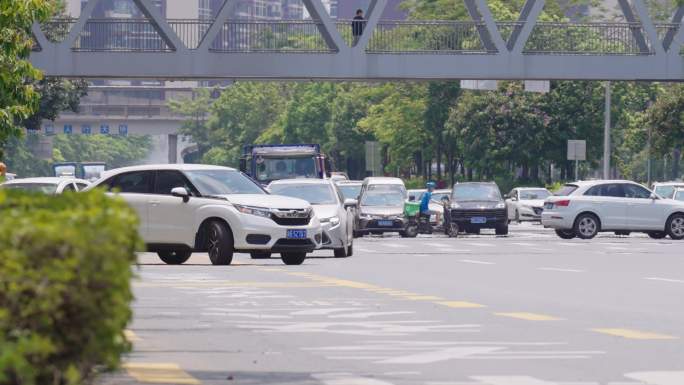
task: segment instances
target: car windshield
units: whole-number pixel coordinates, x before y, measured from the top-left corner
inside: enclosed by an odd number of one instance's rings
[[[76,166],[72,165],[56,165],[58,166],[54,166],[54,170],[55,176],[70,176],[74,177],[76,174]]]
[[[9,189],[23,190],[33,192],[38,192],[48,194],[55,194],[57,190],[58,185],[53,183],[12,183],[10,184],[4,184],[0,186],[0,188]]]
[[[362,206],[390,206],[392,207],[403,206],[405,201],[406,191],[401,185],[369,185],[362,198],[361,203]]]
[[[454,186],[452,197],[453,195],[453,201],[501,201],[501,195],[497,186],[493,184],[458,184]]]
[[[571,194],[576,190],[578,189],[578,185],[566,184],[560,189],[554,193],[554,195],[559,196],[567,196]]]
[[[664,186],[657,186],[655,189],[656,194],[657,194],[662,197],[667,198],[672,198],[675,192],[676,187],[671,185],[666,185]]]
[[[538,200],[545,199],[551,195],[549,191],[545,189],[536,189],[534,190],[521,190],[520,193],[520,200]]]
[[[302,199],[307,201],[313,205],[328,205],[337,203],[334,193],[330,185],[324,184],[276,184],[269,187],[271,194],[282,195],[290,197]]]
[[[684,190],[680,190],[675,193],[674,199],[680,201],[684,201]]]
[[[201,194],[206,196],[232,194],[267,194],[264,190],[250,179],[239,172],[230,170],[194,170],[192,171],[185,171],[185,174],[191,182],[198,190]]]
[[[256,179],[260,182],[267,182],[275,180],[299,178],[313,178],[318,176],[316,166],[315,158],[312,156],[304,157],[257,157],[256,162]]]
[[[358,199],[359,193],[360,195],[361,185],[339,185],[338,187],[339,189],[342,193],[345,199]]]

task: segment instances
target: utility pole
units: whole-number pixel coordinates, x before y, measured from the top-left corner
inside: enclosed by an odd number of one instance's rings
[[[611,82],[607,80],[605,87],[605,114],[604,121],[605,119],[604,134],[604,151],[603,155],[604,159],[603,172],[603,179],[610,179],[610,167],[611,145]]]
[[[648,134],[647,153],[647,186],[650,187],[651,185],[651,127],[649,124],[648,130]]]

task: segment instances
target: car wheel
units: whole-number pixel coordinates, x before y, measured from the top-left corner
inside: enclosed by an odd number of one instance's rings
[[[418,233],[418,227],[415,225],[409,225],[404,231],[400,232],[401,237],[406,238],[413,238],[417,237]]]
[[[578,237],[582,239],[591,239],[595,237],[598,233],[600,229],[600,225],[598,219],[594,214],[586,213],[582,214],[576,218],[573,230]]]
[[[649,232],[647,233],[650,238],[655,239],[662,239],[666,237],[667,235],[667,233],[662,231],[657,231],[653,232]]]
[[[684,239],[684,214],[676,213],[669,218],[666,226],[667,232],[671,239],[676,240],[680,240]]]
[[[347,257],[349,257],[353,256],[353,244],[350,244],[347,248]]]
[[[190,257],[192,253],[191,251],[181,251],[175,250],[177,251],[161,251],[157,253],[160,259],[165,263],[169,265],[179,265],[185,263]]]
[[[231,232],[224,223],[217,221],[212,221],[207,228],[207,249],[211,263],[214,265],[229,265],[232,261],[234,250],[234,240]]]
[[[560,238],[568,240],[573,239],[577,236],[573,230],[564,230],[558,229],[554,231],[556,232],[556,233]]]
[[[250,255],[252,259],[270,259],[272,254],[269,252],[251,252]]]
[[[500,224],[502,225],[497,225],[495,229],[495,234],[499,236],[509,235],[508,234],[509,231],[508,224]],[[479,230],[478,228],[478,232],[479,234]]]
[[[306,258],[306,253],[302,252],[292,252],[288,253],[281,253],[281,258],[284,264],[289,265],[301,265],[304,261]]]
[[[459,227],[457,223],[451,222],[448,231],[448,235],[450,238],[454,238],[458,237],[459,231]]]
[[[344,247],[342,248],[334,249],[334,254],[335,258],[346,258],[347,256],[346,247]]]

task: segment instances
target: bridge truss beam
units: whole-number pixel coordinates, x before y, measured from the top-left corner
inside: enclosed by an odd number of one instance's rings
[[[303,0],[312,18],[310,22],[292,21],[294,27],[287,27],[287,21],[271,24],[243,22],[229,31],[228,18],[237,1],[226,0],[216,19],[205,23],[201,38],[194,43],[180,32],[182,24],[193,25],[190,21],[176,22],[164,19],[148,0],[134,0],[159,38],[158,49],[109,49],[105,46],[87,48],[79,39],[94,37],[83,32],[89,23],[93,29],[99,22],[106,26],[107,20],[88,21],[99,0],[90,0],[78,20],[74,20],[62,39],[48,39],[39,25],[32,28],[38,48],[31,56],[31,62],[50,76],[94,78],[197,79],[327,80],[468,79],[533,80],[615,80],[684,81],[684,56],[680,53],[684,42],[684,6],[680,6],[668,25],[654,25],[642,0],[619,0],[628,23],[591,25],[587,24],[541,23],[537,21],[544,6],[544,0],[527,0],[516,22],[495,22],[485,0],[464,0],[472,22],[387,22],[379,19],[388,1],[372,0],[364,33],[354,45],[343,32],[348,25],[330,20],[320,0]],[[295,37],[312,24],[320,34],[322,45],[306,50],[286,49],[258,46],[250,33],[236,44],[221,40],[223,46],[217,45],[216,39],[231,39],[249,27],[259,31],[287,28]],[[439,44],[407,41],[405,37],[420,39],[419,31],[438,31]],[[585,36],[593,36],[595,47],[582,52]],[[600,47],[617,47],[619,51],[611,52]],[[501,31],[510,27],[510,33],[506,38]],[[415,44],[425,44],[417,49]]]

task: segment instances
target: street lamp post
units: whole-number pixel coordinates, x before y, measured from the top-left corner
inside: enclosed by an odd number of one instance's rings
[[[610,167],[611,145],[611,82],[607,80],[605,87],[605,113],[604,117],[605,121],[604,130],[604,150],[603,155],[604,159],[603,172],[603,179],[610,179]]]

